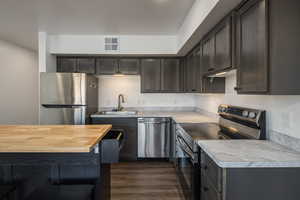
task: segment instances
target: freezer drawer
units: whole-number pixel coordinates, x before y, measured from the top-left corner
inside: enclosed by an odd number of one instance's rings
[[[61,124],[80,125],[84,125],[85,123],[86,111],[86,107],[84,106],[71,106],[67,107],[51,106],[43,106],[41,107],[40,120],[40,124],[44,125],[51,124]]]
[[[139,118],[138,121],[138,157],[141,158],[167,158],[169,157],[170,147],[170,122],[169,118]]]

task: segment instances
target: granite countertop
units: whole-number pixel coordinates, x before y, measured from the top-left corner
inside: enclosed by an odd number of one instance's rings
[[[74,153],[72,152],[81,153],[86,153],[91,151],[94,147],[108,132],[112,126],[110,125],[0,125],[0,153],[60,153]]]
[[[198,123],[213,122],[217,122],[219,118],[215,117],[211,117],[198,112],[188,111],[189,112],[183,111],[140,111],[142,112],[138,112],[138,114],[134,115],[112,115],[94,114],[90,116],[93,118],[103,118],[107,117],[111,118],[113,117],[117,118],[124,117],[138,117],[136,118],[143,117],[167,117],[174,118],[172,119],[178,123]]]
[[[270,141],[262,140],[199,140],[198,144],[214,161],[219,167],[226,168],[266,168],[270,167],[274,168],[278,167],[300,167],[300,153]]]

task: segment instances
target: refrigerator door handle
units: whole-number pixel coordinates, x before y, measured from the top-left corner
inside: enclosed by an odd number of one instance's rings
[[[48,108],[77,108],[86,107],[86,105],[56,105],[46,104],[42,104],[43,107]]]

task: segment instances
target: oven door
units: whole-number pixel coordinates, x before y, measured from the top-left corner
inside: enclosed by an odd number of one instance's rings
[[[184,141],[183,138],[177,135],[176,142],[176,166],[177,172],[182,189],[186,200],[198,200],[200,195],[199,187],[200,177],[200,172],[198,164],[196,160],[193,152],[187,145]]]

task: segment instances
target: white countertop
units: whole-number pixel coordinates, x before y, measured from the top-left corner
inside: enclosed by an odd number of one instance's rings
[[[138,112],[138,114],[134,115],[111,115],[95,114],[91,115],[92,119],[97,117],[102,118],[108,117],[109,118],[115,117],[113,118],[128,117],[167,117],[174,118],[172,119],[178,123],[199,123],[212,122],[216,122],[219,120],[216,118],[210,117],[202,114],[198,112],[175,111],[174,112],[166,111],[165,111],[140,111],[142,112]]]
[[[226,168],[257,168],[296,167],[300,167],[300,153],[270,141],[262,140],[201,140],[197,142],[202,149],[202,150],[206,152],[213,160],[219,167]]]

